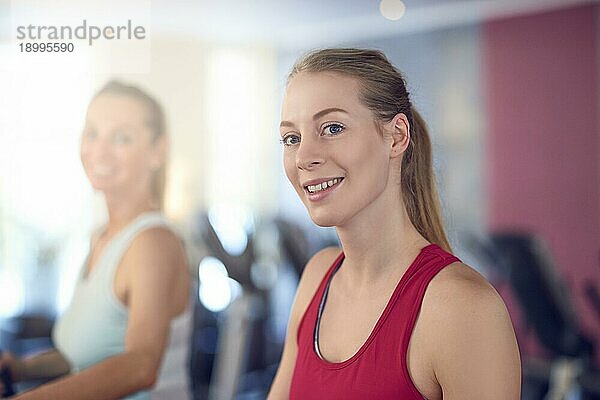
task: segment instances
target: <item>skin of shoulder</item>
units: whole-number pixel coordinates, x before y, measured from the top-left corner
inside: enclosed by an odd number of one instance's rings
[[[341,254],[341,249],[337,247],[327,247],[316,253],[309,261],[303,271],[297,290],[292,313],[297,313],[289,318],[296,317],[298,324],[307,308],[324,276],[335,260]]]
[[[268,396],[268,400],[285,399],[289,398],[289,391],[297,353],[297,332],[299,323],[315,293],[326,272],[341,252],[341,249],[334,247],[327,247],[316,253],[309,261],[305,267],[297,289],[288,324],[283,353],[279,367]]]
[[[162,355],[167,343],[171,319],[185,309],[189,296],[189,278],[184,250],[180,239],[169,229],[162,227],[154,227],[141,232],[134,240],[124,255],[121,266],[128,270],[128,296],[129,318],[125,343],[126,351],[140,354],[145,359],[150,381],[156,379]]]
[[[178,275],[172,273],[183,267],[187,268],[187,263],[181,239],[169,229],[164,227],[154,227],[140,232],[135,238],[125,253],[121,261],[121,265],[131,272],[133,276],[140,274],[144,275],[154,273],[172,275]],[[168,268],[164,268],[164,264],[168,264]]]
[[[512,324],[506,307],[501,297],[487,280],[472,268],[462,263],[456,262],[446,267],[435,276],[430,283],[424,297],[420,316],[421,334],[433,372],[443,394],[445,400],[472,398],[488,400],[520,399],[521,373],[520,356]]]

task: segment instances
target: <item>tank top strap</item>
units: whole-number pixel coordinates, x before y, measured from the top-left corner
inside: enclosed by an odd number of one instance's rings
[[[310,302],[307,307],[298,325],[296,339],[299,344],[301,340],[301,332],[302,328],[305,323],[312,324],[318,313],[318,310],[321,305],[321,300],[330,280],[332,275],[339,269],[345,257],[344,253],[340,251],[340,253],[333,262],[323,277]]]
[[[403,279],[405,282],[405,286],[422,285],[426,287],[436,274],[449,264],[462,261],[458,257],[444,250],[436,244],[432,244],[424,248],[416,263],[406,272],[407,276]]]
[[[111,293],[113,292],[112,287],[116,270],[124,254],[130,246],[136,236],[145,230],[156,227],[165,227],[171,230],[174,230],[170,222],[159,212],[148,212],[140,215],[133,220],[116,235],[105,248],[105,253],[101,259],[101,263],[97,266],[102,284]]]
[[[398,332],[400,349],[399,355],[400,371],[404,382],[408,389],[418,398],[420,398],[420,394],[412,382],[406,361],[408,356],[408,349],[410,341],[418,316],[420,312],[425,293],[430,283],[433,279],[442,269],[455,262],[462,262],[459,258],[436,245],[432,245],[427,247],[426,251],[420,260],[417,267],[409,271],[411,275],[407,277],[401,295],[395,301],[393,312],[394,314],[386,328],[395,332]]]

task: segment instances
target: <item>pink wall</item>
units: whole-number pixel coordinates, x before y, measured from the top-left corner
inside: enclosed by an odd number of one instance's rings
[[[594,337],[600,350],[600,325],[583,297],[583,284],[591,280],[600,288],[600,161],[599,109],[597,8],[590,5],[545,13],[488,22],[483,27],[485,78],[488,121],[487,154],[487,173],[488,225],[490,229],[521,228],[540,233],[546,240],[563,277],[569,283],[578,313],[586,330]]]

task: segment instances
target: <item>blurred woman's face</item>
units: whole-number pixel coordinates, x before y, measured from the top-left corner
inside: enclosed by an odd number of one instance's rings
[[[126,95],[110,94],[101,94],[93,100],[89,107],[81,141],[81,158],[84,169],[92,186],[96,189],[107,194],[125,194],[136,189],[149,190],[151,177],[154,170],[158,169],[162,162],[161,155],[157,147],[148,123],[148,111],[144,104],[134,98]]]
[[[313,73],[301,72],[293,77],[288,85],[283,104],[280,132],[284,146],[283,157],[286,174],[315,223],[321,226],[342,226],[363,210],[376,202],[388,185],[390,166],[390,141],[380,134],[372,113],[359,99],[359,82],[354,78],[341,74],[326,72]]]

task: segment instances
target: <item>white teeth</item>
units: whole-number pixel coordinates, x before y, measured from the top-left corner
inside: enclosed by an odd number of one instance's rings
[[[310,193],[314,193],[323,190],[328,189],[326,188],[331,187],[341,181],[341,179],[335,178],[335,179],[327,181],[325,181],[319,184],[315,185],[308,185],[307,188]]]

